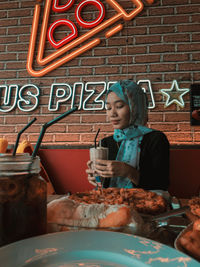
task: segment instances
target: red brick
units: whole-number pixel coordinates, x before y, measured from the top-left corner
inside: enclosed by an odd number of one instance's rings
[[[15,9],[17,10],[12,10],[8,11],[8,16],[9,18],[22,17],[26,17],[31,15],[31,9]]]
[[[149,10],[149,15],[151,16],[158,15],[156,16],[160,15],[162,16],[165,15],[171,15],[169,14],[173,15],[174,13],[174,9],[172,4],[172,7],[168,7],[168,8],[165,7],[153,8]]]
[[[130,64],[132,63],[132,58],[128,57],[130,58],[128,58],[124,56],[123,57],[121,56],[115,56],[113,57],[109,57],[108,60],[108,64],[112,65],[121,64],[127,64],[127,60],[129,65]]]
[[[163,120],[163,113],[153,112],[154,111],[148,113],[148,121],[149,123],[154,122],[162,122]]]
[[[14,26],[18,24],[18,20],[16,19],[2,19],[4,20],[0,20],[0,27],[6,26],[4,27]]]
[[[6,125],[0,125],[0,133],[4,134],[5,133],[14,133],[15,131],[15,124],[14,126]]]
[[[166,123],[150,123],[150,128],[152,128],[156,130],[168,132],[173,131],[173,132],[177,131],[177,124],[171,123],[172,124]]]
[[[200,44],[198,43],[194,44],[196,43],[192,43],[188,44],[181,44],[179,45],[178,43],[177,50],[179,52],[196,51],[200,50]]]
[[[99,115],[93,114],[95,115],[90,114],[92,115],[82,115],[81,122],[82,123],[97,123],[104,122],[105,124],[106,120],[106,115]]]
[[[10,62],[6,64],[7,69],[11,70],[14,69],[21,69],[25,67],[26,63],[24,62]]]
[[[160,25],[161,23],[161,18],[159,17],[137,17],[136,21],[136,25],[146,25],[144,26],[149,25]]]
[[[193,79],[190,77],[192,77],[191,73],[187,72],[186,73],[184,72],[180,72],[180,71],[176,73],[165,73],[164,76],[164,80],[167,81],[171,81],[175,79],[178,80],[189,80]]]
[[[179,64],[179,70],[181,71],[185,70],[183,71],[194,71],[198,69],[200,69],[200,63],[195,62],[193,63],[183,63]]]
[[[163,41],[167,43],[171,42],[175,43],[176,41],[176,43],[181,42],[189,42],[190,40],[190,35],[188,34],[174,34],[170,35],[167,35],[163,37]]]
[[[35,133],[37,133],[39,138],[39,134],[41,130],[41,126],[37,125],[33,125],[35,124],[31,125],[28,129],[27,128],[25,133],[28,135]],[[16,128],[16,132],[18,132],[24,127],[20,125],[18,126],[17,124]],[[24,133],[22,139],[23,140],[24,138]],[[25,128],[25,125],[24,126]]]
[[[175,52],[175,46],[174,44],[168,45],[170,44],[165,45],[167,44],[153,45],[151,43],[150,48],[150,52],[153,53],[157,52],[157,53],[161,52],[159,53],[170,52]]]
[[[155,26],[149,27],[149,30],[150,34],[159,34],[159,33],[161,34],[174,32],[174,26],[165,26],[161,25],[159,26]]]
[[[149,36],[143,36],[143,37],[141,36],[137,36],[136,39],[136,44],[144,44],[148,43],[148,44],[152,43],[150,44],[155,43],[160,43],[161,41],[161,36],[159,35],[151,35]]]
[[[162,72],[166,71],[164,72],[175,71],[176,69],[176,65],[171,63],[172,64],[151,64],[150,67],[151,71],[164,71]]]
[[[7,45],[7,49],[9,53],[9,50],[11,52],[15,52],[22,51],[26,50],[27,52],[28,48],[28,44],[23,44],[23,45],[18,43],[17,44]]]
[[[52,134],[45,133],[45,134],[42,140],[42,144],[46,142],[54,141],[54,135]],[[29,136],[29,140],[34,146],[35,144],[38,140],[39,135],[37,134],[38,135],[34,134],[28,135]]]
[[[181,25],[177,26],[178,32],[190,32],[188,33],[195,32],[199,32],[199,24],[193,24],[189,25],[191,24],[187,24],[185,25]]]
[[[137,54],[142,54],[146,53],[147,49],[147,47],[142,45],[138,45],[134,46],[129,46],[125,48],[122,48],[122,54],[134,55]]]
[[[127,66],[123,66],[122,68],[122,72],[125,73],[143,73],[141,72],[145,73],[147,68],[148,67],[144,64],[139,65],[138,63],[137,65],[135,64],[133,65],[128,65],[128,69],[127,71]],[[126,79],[126,77],[122,77],[125,79]]]
[[[1,53],[1,60],[9,61],[10,60],[16,60],[17,56],[16,57],[16,53],[7,53],[5,54]]]
[[[94,54],[95,56],[99,56],[103,55],[105,56],[110,55],[114,55],[118,54],[118,48],[106,48],[108,49],[104,48],[95,48],[94,50]]]
[[[78,134],[74,134],[70,133],[72,134],[56,134],[55,139],[55,141],[62,142],[68,142],[68,141],[72,142],[76,142],[80,141],[80,135]]]
[[[173,141],[177,143],[178,142],[192,142],[192,136],[190,132],[179,132],[175,133],[168,133],[167,136],[170,142]]]
[[[181,112],[178,113],[178,112],[174,113],[171,113],[165,114],[165,121],[168,122],[185,122],[190,120],[190,115],[189,113]]]
[[[156,55],[145,55],[135,56],[135,62],[138,63],[148,63],[159,62],[160,60],[160,55],[158,54],[154,54]]]
[[[77,68],[70,68],[69,71],[69,75],[77,75],[75,76],[82,75],[91,75],[92,73],[92,67],[86,68],[87,67],[82,68],[78,67],[80,68],[75,67]]]
[[[99,75],[100,74],[110,73],[109,74],[119,73],[119,69],[118,67],[108,66],[103,66],[105,67],[101,66],[103,67],[95,67],[95,74]]]
[[[192,55],[192,59],[195,61],[200,61],[200,53],[193,53]]]
[[[7,10],[16,8],[16,10],[19,6],[19,1],[12,1],[8,3],[7,1],[3,1],[5,2],[1,3],[0,8],[2,10]]]
[[[176,8],[177,14],[184,14],[197,13],[199,12],[200,14],[200,5],[190,6],[192,5],[188,5],[179,7]]]
[[[89,66],[92,65],[90,66],[95,65],[104,65],[105,63],[105,58],[100,58],[92,57],[94,58],[82,59],[81,62],[81,66],[85,66],[85,65]]]
[[[184,16],[178,15],[180,16],[175,15],[173,16],[168,16],[163,18],[163,23],[166,24],[174,24],[185,23],[189,23],[189,16]]]
[[[0,70],[0,79],[3,79],[16,78],[16,71],[4,70]]]
[[[92,132],[92,125],[81,124],[77,125],[69,125],[68,123],[67,129],[68,127],[68,132],[71,133],[78,133],[85,132],[83,133]]]
[[[28,26],[25,27],[25,26],[21,27],[9,27],[8,30],[8,35],[12,35],[23,34],[29,34],[30,32],[30,27]]]
[[[200,41],[200,35],[198,34],[192,34],[192,41]]]
[[[163,60],[166,61],[171,61],[173,62],[178,61],[182,62],[180,61],[185,61],[189,60],[190,53],[189,55],[189,53],[187,54],[179,53],[181,54],[175,53],[177,54],[167,54],[163,55]]]
[[[23,124],[25,125],[20,127],[23,128],[28,122],[28,117],[22,116],[14,116],[16,117],[10,116],[6,116],[5,119],[5,124],[11,124],[15,125],[17,121],[17,124]]]

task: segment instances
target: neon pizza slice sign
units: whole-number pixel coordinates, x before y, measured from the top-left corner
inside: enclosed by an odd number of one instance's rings
[[[105,0],[116,11],[115,15],[104,21],[105,13],[105,8],[100,0],[82,0],[77,6],[75,12],[76,23],[81,27],[89,29],[85,34],[78,36],[77,26],[72,21],[65,19],[58,19],[49,26],[49,22],[50,12],[63,13],[68,11],[74,5],[74,0],[69,0],[63,5],[59,5],[59,0],[46,0],[43,19],[41,29],[39,40],[37,57],[36,59],[39,66],[45,66],[41,69],[37,70],[34,69],[34,57],[36,48],[36,44],[38,32],[39,20],[41,11],[41,7],[38,3],[35,6],[29,48],[27,60],[27,69],[30,75],[37,77],[43,76],[55,69],[68,62],[83,53],[96,46],[101,42],[100,38],[96,38],[91,41],[89,39],[103,30],[109,27],[110,29],[105,33],[105,37],[109,38],[119,31],[123,28],[122,23],[110,28],[111,25],[122,19],[127,21],[132,19],[143,10],[143,4],[141,0],[130,0],[134,3],[134,8],[129,14],[114,0]],[[87,5],[94,5],[98,10],[98,16],[92,21],[85,21],[82,17],[82,10]],[[60,41],[56,41],[54,38],[54,33],[58,27],[64,25],[70,29],[71,33]],[[56,49],[51,55],[44,56],[46,37],[51,45]],[[151,5],[155,0],[145,0]],[[74,51],[70,52],[71,48]],[[80,45],[81,47],[75,48]],[[87,42],[84,45],[83,42]]]

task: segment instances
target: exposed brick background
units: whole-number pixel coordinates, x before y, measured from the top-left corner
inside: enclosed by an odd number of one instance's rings
[[[21,111],[18,107],[9,112],[0,112],[0,137],[8,138],[9,144],[14,144],[18,132],[30,121],[36,116],[37,120],[20,138],[30,140],[33,144],[37,141],[42,125],[63,113],[71,107],[71,99],[61,105],[57,111],[48,110],[49,95],[52,83],[66,83],[72,86],[75,82],[114,81],[127,78],[135,80],[150,79],[155,99],[155,108],[149,110],[149,126],[165,132],[171,144],[200,144],[200,126],[190,126],[190,100],[189,93],[184,95],[185,107],[181,108],[175,104],[165,107],[165,100],[159,89],[170,89],[173,80],[177,80],[179,88],[190,88],[191,83],[200,83],[200,0],[158,0],[151,6],[144,1],[144,9],[138,16],[131,21],[120,21],[123,25],[123,30],[108,39],[105,38],[105,30],[97,35],[102,41],[99,45],[42,77],[33,77],[26,71],[26,64],[33,14],[36,1],[26,0],[17,1],[0,0],[0,85],[18,84],[20,88],[27,84],[33,84],[39,87],[41,94],[39,100],[39,106],[34,110],[30,112]],[[112,128],[107,121],[105,111],[86,111],[81,109],[52,126],[47,130],[42,144],[65,145],[87,145],[93,143],[96,132],[100,127],[100,137],[112,134]],[[75,22],[74,9],[80,1],[78,0],[66,14],[51,14],[50,23],[60,18],[67,18]],[[95,17],[95,8],[87,7],[84,11],[84,18],[89,20]],[[101,1],[106,7],[106,19],[111,17],[114,13],[113,9],[103,0]],[[117,0],[127,10],[132,10],[131,0]],[[57,40],[64,38],[64,30],[62,26],[56,36]],[[47,41],[45,55],[51,54],[54,50]],[[80,35],[88,30],[77,27]],[[41,67],[34,63],[34,68],[39,70]],[[77,90],[77,102],[80,97],[80,91]],[[42,13],[45,1],[41,1]],[[4,105],[0,95],[0,106]],[[84,92],[84,100],[88,93]],[[58,2],[66,4],[64,0]],[[42,17],[41,15],[40,28]]]

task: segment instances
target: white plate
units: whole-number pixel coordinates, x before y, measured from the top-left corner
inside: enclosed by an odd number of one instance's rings
[[[4,267],[20,267],[24,266],[31,267],[69,267],[108,267],[112,266],[119,267],[125,266],[129,267],[164,266],[184,267],[188,266],[192,267],[199,266],[199,263],[188,256],[170,247],[148,239],[137,236],[115,232],[99,231],[81,231],[79,232],[62,232],[44,235],[23,240],[11,244],[0,248],[0,265]]]

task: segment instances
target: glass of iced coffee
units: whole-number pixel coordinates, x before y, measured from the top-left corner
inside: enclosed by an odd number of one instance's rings
[[[100,159],[107,160],[108,158],[108,149],[107,147],[97,146],[99,147],[94,147],[90,148],[90,159],[92,162],[91,168],[94,169],[95,167],[95,161],[96,159]],[[103,182],[101,178],[102,177],[96,176],[96,181],[99,186],[102,182]]]
[[[47,194],[46,183],[40,176],[40,159],[37,157],[33,158],[28,154],[17,154],[14,156],[11,154],[0,154],[0,246],[2,246],[16,241],[46,233],[47,209],[47,204],[46,200]]]

